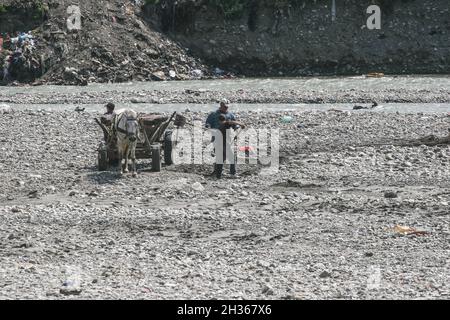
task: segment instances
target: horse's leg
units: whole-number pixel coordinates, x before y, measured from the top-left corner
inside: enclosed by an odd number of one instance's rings
[[[119,161],[120,173],[122,176],[123,172],[123,149],[120,143],[118,147],[119,155],[119,159],[118,159]]]
[[[129,152],[130,148],[128,144],[125,148],[124,154],[125,158],[124,172],[127,173],[129,172],[128,165]]]
[[[136,163],[136,157],[135,153],[136,147],[136,142],[134,142],[131,148],[130,156],[131,155],[132,164],[133,174],[132,172],[133,177],[135,177],[137,176]]]

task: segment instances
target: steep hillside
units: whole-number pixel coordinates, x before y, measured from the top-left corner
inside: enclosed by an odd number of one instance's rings
[[[19,44],[7,45],[0,54],[0,82],[7,84],[23,82],[84,85],[90,82],[113,82],[192,79],[232,75],[253,76],[355,75],[373,72],[381,72],[394,74],[429,73],[450,73],[450,12],[447,0],[262,0],[81,0],[76,2],[82,18],[80,30],[71,28],[77,21],[71,0],[0,0],[0,30],[4,40],[11,38]],[[381,9],[381,30],[369,30],[366,25],[368,5],[377,4]],[[16,32],[27,32],[16,38]]]
[[[150,24],[157,22],[156,26],[193,51],[195,55],[204,58],[210,63],[241,74],[262,76],[267,75],[311,75],[358,74],[372,72],[381,72],[397,74],[422,73],[450,73],[450,9],[448,0],[226,0],[160,0],[157,5],[147,5],[145,12]],[[371,14],[367,13],[368,6],[377,4],[381,10],[381,29],[368,30],[367,21]]]
[[[12,1],[5,3],[3,12],[0,17],[7,17],[9,24],[0,24],[1,32],[10,32],[27,31],[34,26],[32,33],[36,38],[36,47],[33,53],[36,60],[41,61],[41,77],[36,83],[77,84],[85,84],[89,82],[121,82],[133,80],[154,80],[199,78],[208,75],[208,69],[198,60],[192,57],[188,51],[162,34],[151,29],[140,18],[142,3],[140,1],[100,0],[96,1],[84,0],[79,1],[81,17],[81,30],[69,30],[67,19],[74,14],[67,11],[72,2],[51,0],[33,0],[31,1]],[[27,7],[35,8],[33,15],[42,7],[45,13],[31,25],[25,25],[21,22],[26,20],[22,8]],[[22,76],[20,80],[32,80],[33,76]],[[70,23],[70,27],[77,22],[74,18]]]

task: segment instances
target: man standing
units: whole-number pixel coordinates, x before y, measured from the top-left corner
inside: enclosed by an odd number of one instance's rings
[[[212,140],[215,144],[216,161],[213,173],[219,180],[222,176],[224,161],[227,160],[230,164],[230,174],[234,177],[236,177],[236,163],[232,146],[233,142],[230,138],[230,134],[227,134],[228,129],[232,129],[236,130],[239,126],[244,127],[244,126],[236,121],[233,113],[228,112],[228,101],[224,100],[220,103],[219,109],[209,115],[206,121],[206,127],[214,130]]]
[[[103,114],[103,115],[100,119],[102,124],[106,126],[107,128],[111,128],[113,119],[115,115],[114,108],[115,110],[115,105],[112,103],[108,103],[106,106],[107,112]],[[108,135],[106,131],[104,134],[104,137],[105,141],[108,141]]]
[[[115,109],[115,105],[112,103],[108,103],[106,106],[107,111],[101,118],[102,123],[107,125],[111,125],[112,120],[115,114],[114,109]]]

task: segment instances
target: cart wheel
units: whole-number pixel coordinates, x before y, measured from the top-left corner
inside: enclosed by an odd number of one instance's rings
[[[171,131],[166,131],[164,139],[164,159],[166,166],[169,166],[174,164],[173,153],[173,143],[172,138],[173,132]]]
[[[152,152],[152,171],[156,172],[160,172],[161,170],[161,163],[160,150],[160,146],[158,145],[153,145],[151,146]]]
[[[99,150],[98,153],[98,170],[101,171],[106,171],[108,168],[108,161],[107,150]]]

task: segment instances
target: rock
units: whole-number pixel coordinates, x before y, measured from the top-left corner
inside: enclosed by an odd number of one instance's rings
[[[0,114],[9,114],[13,112],[13,111],[12,107],[6,104],[0,104]]]
[[[64,78],[67,80],[77,80],[79,76],[78,73],[78,69],[70,67],[66,67],[64,70]]]
[[[357,105],[353,107],[353,110],[359,110],[368,109],[370,108],[366,107]]]
[[[384,197],[387,198],[397,198],[398,196],[399,195],[395,192],[391,191],[388,191],[384,193]]]
[[[206,190],[205,189],[201,183],[197,182],[195,182],[195,183],[191,185],[191,188],[196,191],[200,191],[199,192]]]
[[[151,76],[152,80],[158,81],[162,81],[166,80],[166,76],[164,72],[162,71],[158,71],[151,74]]]
[[[28,195],[29,198],[37,198],[38,196],[38,191],[36,190],[29,192]]]
[[[78,192],[73,190],[69,192],[69,196],[71,196],[71,197],[76,195],[77,193]]]
[[[23,242],[17,247],[22,248],[30,248],[34,245],[30,242]]]
[[[274,295],[274,291],[270,286],[266,285],[265,285],[262,290],[262,293],[266,295]]]
[[[321,278],[327,278],[331,277],[331,273],[327,272],[328,271],[324,271],[318,276]]]
[[[58,293],[57,292],[53,292],[49,291],[50,292],[46,292],[46,296],[49,297],[57,297],[58,295]]]
[[[9,234],[7,238],[7,240],[11,240],[19,238],[14,234]]]
[[[82,289],[78,287],[68,286],[64,286],[60,289],[60,293],[64,295],[70,296],[71,295],[80,295],[82,293]]]
[[[412,167],[413,166],[411,162],[406,161],[406,163],[405,161],[402,165],[405,167]]]
[[[175,78],[176,76],[176,72],[172,70],[169,71],[169,75],[171,78]]]
[[[270,263],[262,260],[258,260],[257,263],[257,265],[265,268],[269,268],[270,267]]]
[[[371,252],[366,252],[364,255],[367,257],[372,257],[374,254]]]

